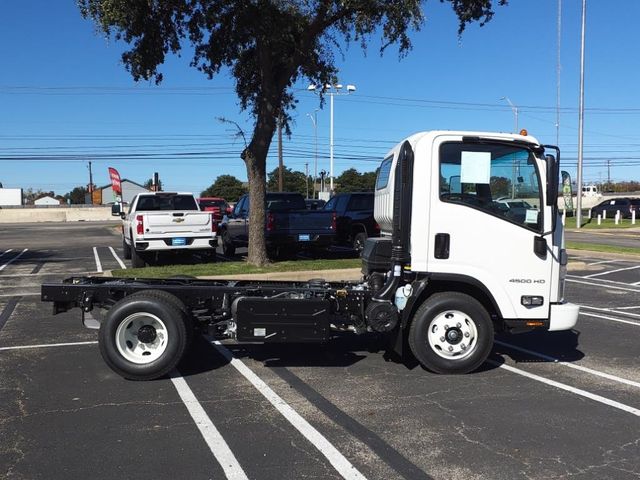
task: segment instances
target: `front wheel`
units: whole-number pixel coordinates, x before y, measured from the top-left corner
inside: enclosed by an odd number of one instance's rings
[[[367,234],[363,232],[359,232],[354,236],[353,243],[352,245],[354,250],[357,252],[359,256],[363,256],[362,255],[367,238]]]
[[[409,332],[409,344],[413,353],[422,366],[436,373],[447,374],[461,374],[468,373],[478,368],[487,359],[493,344],[494,330],[490,316],[481,303],[471,296],[456,292],[444,292],[434,294],[425,301],[416,312],[413,318]]]
[[[104,360],[110,368],[124,378],[135,380],[152,380],[167,374],[176,366],[184,354],[188,342],[187,319],[185,314],[174,301],[156,294],[156,292],[141,292],[124,298],[111,308],[99,331],[99,347]]]

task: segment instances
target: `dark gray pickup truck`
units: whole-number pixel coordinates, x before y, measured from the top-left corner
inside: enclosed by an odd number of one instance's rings
[[[266,245],[269,256],[274,258],[293,257],[302,249],[314,250],[328,247],[334,241],[336,232],[336,212],[320,210],[307,210],[303,196],[297,193],[266,193],[266,214],[265,229]],[[224,256],[234,256],[236,247],[244,247],[248,246],[249,195],[244,195],[237,203],[231,215],[226,216],[220,225],[219,235],[222,239]]]

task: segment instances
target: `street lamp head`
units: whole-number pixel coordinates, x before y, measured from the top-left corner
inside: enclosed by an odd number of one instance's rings
[[[356,91],[356,87],[357,86],[349,84],[351,85],[347,85],[347,90],[349,93],[354,92]]]
[[[338,91],[339,90],[344,86],[341,84],[336,84],[335,87]]]
[[[308,92],[309,91],[315,91],[317,87],[315,86],[317,85],[311,84],[307,87]]]

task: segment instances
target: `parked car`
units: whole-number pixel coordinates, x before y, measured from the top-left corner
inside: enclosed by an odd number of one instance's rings
[[[266,245],[269,256],[273,258],[294,257],[301,248],[315,250],[328,247],[334,240],[336,228],[336,216],[334,212],[321,210],[315,211],[307,210],[303,196],[297,193],[266,193],[266,216],[265,229]],[[233,211],[229,216],[225,217],[220,225],[220,235],[222,239],[223,251],[226,256],[233,256],[237,247],[248,247],[248,239],[250,198],[248,194],[240,198]]]
[[[128,213],[120,213],[123,220],[122,231],[122,239],[125,258],[131,260],[132,267],[142,267],[158,254],[200,252],[214,259],[217,245],[217,225],[211,213],[201,211],[192,193],[154,192],[137,194],[134,198]]]
[[[640,198],[635,198],[621,197],[619,198],[611,199],[604,201],[592,208],[592,217],[597,217],[597,215],[603,215],[606,211],[606,218],[614,218],[617,211],[620,211],[621,217],[624,218],[631,218],[633,212],[635,209],[637,217],[640,213]]]
[[[364,193],[348,193],[338,194],[331,198],[324,206],[324,210],[329,211],[335,211],[337,215],[336,243],[338,244],[350,246],[359,253],[361,253],[367,238],[380,236],[380,227],[374,219],[374,193],[362,192]]]
[[[325,200],[317,199],[305,199],[306,208],[309,210],[321,210],[324,206],[326,204]]]
[[[224,215],[230,213],[230,209],[229,205],[223,198],[215,197],[205,197],[201,198],[198,198],[197,201],[202,211],[212,212],[215,220],[218,222],[221,222]]]

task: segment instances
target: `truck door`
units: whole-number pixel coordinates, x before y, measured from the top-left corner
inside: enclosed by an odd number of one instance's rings
[[[551,207],[545,207],[541,167],[542,162],[525,144],[508,142],[471,140],[465,143],[461,137],[441,137],[433,143],[432,199],[430,203],[428,271],[451,279],[458,276],[488,291],[495,299],[503,318],[543,319],[548,317],[551,288],[552,256],[551,235],[543,238],[548,245],[541,244],[541,233],[551,230]],[[543,303],[539,306],[524,305],[534,297]]]
[[[248,220],[249,196],[243,196],[236,205],[232,214],[228,220],[227,225],[227,230],[236,245],[246,245],[248,241],[248,228],[247,224]]]

